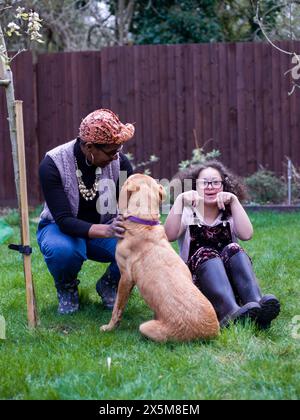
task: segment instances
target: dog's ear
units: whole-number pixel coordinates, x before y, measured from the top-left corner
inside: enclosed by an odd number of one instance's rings
[[[164,187],[160,184],[159,185],[159,189],[160,201],[163,202],[166,198],[166,192]]]
[[[138,191],[141,187],[134,182],[134,181],[129,178],[124,184],[121,190],[119,198],[119,210],[121,214],[125,217],[127,212],[128,204],[130,197],[132,193]]]
[[[126,189],[127,187],[127,191],[131,192],[135,192],[139,190],[140,190],[140,185],[138,185],[134,180],[130,180],[130,178],[127,182]]]

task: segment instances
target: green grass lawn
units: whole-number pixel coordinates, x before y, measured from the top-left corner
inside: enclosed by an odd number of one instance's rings
[[[33,274],[36,286],[40,325],[35,331],[27,330],[25,294],[21,256],[7,249],[7,244],[0,246],[1,269],[0,292],[0,312],[7,320],[7,340],[0,340],[0,399],[249,399],[298,399],[300,395],[300,375],[299,371],[300,327],[298,340],[292,336],[293,318],[300,314],[300,295],[299,291],[300,267],[299,241],[300,235],[300,214],[263,214],[250,214],[256,231],[252,241],[243,245],[252,257],[257,275],[261,282],[263,291],[276,294],[282,303],[282,314],[268,332],[259,331],[252,325],[235,325],[223,331],[219,338],[211,342],[205,342],[156,344],[141,337],[138,330],[139,324],[151,318],[152,314],[136,291],[132,295],[119,329],[109,333],[100,333],[99,326],[109,321],[110,313],[103,310],[95,290],[95,282],[105,270],[105,266],[88,261],[80,274],[82,310],[74,316],[61,317],[56,314],[57,302],[52,279],[40,254],[35,241],[35,224],[31,225],[33,244]],[[107,357],[112,359],[111,370],[107,366]],[[18,242],[17,227],[16,235],[11,242]]]

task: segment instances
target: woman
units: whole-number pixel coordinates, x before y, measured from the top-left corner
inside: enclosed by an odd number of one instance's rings
[[[193,178],[193,190],[179,195],[176,200],[166,221],[165,228],[169,241],[179,240],[181,255],[186,262],[192,274],[194,283],[212,303],[216,311],[221,326],[225,326],[231,321],[249,317],[256,321],[261,328],[268,328],[273,320],[278,316],[280,309],[280,303],[274,295],[262,296],[259,286],[252,268],[251,260],[237,242],[237,238],[246,241],[251,239],[253,234],[253,227],[239,200],[245,196],[243,187],[236,177],[232,174],[218,161],[208,161],[207,163],[196,167],[189,174],[183,173],[182,177]]]
[[[132,138],[134,134],[134,127],[130,124],[124,125],[112,111],[105,109],[99,109],[88,115],[81,123],[77,139],[62,145],[48,152],[40,166],[40,179],[46,203],[42,212],[37,234],[37,240],[49,270],[53,277],[57,291],[59,304],[58,309],[58,314],[69,314],[78,311],[79,307],[78,284],[77,276],[85,260],[89,259],[100,262],[111,262],[106,272],[98,282],[96,288],[105,308],[112,310],[120,275],[115,259],[115,251],[118,238],[123,238],[124,230],[121,220],[117,216],[117,197],[119,189],[119,179],[121,171],[126,171],[128,176],[132,174],[132,167],[126,156],[121,153],[123,144]]]

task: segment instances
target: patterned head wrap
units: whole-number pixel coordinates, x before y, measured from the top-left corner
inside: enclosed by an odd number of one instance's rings
[[[99,109],[86,116],[82,121],[79,130],[79,137],[85,142],[89,142],[99,144],[120,144],[127,141],[133,137],[135,130],[134,126],[131,124],[124,124],[119,120],[118,116],[108,109]]]

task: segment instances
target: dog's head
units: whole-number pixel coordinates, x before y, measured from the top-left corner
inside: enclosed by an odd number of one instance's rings
[[[159,207],[161,202],[167,197],[163,186],[159,184],[150,176],[142,174],[136,174],[129,177],[122,187],[119,199],[119,209],[121,214],[125,217],[129,215],[133,215],[152,220],[159,217]]]

